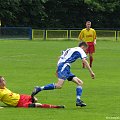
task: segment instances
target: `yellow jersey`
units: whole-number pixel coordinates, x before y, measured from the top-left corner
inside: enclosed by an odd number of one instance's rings
[[[4,103],[5,104],[9,105],[10,106],[17,106],[18,103],[20,99],[20,95],[16,93],[14,93],[5,87],[4,89],[0,89],[0,101]]]
[[[81,40],[85,41],[86,42],[94,42],[94,41],[96,38],[96,31],[95,30],[91,28],[88,30],[85,28],[86,29],[82,29],[82,31],[80,33],[78,38]]]

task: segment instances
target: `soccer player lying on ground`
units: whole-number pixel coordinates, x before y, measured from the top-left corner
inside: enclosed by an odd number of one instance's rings
[[[6,87],[6,82],[4,78],[5,77],[0,76],[0,101],[9,106],[18,107],[22,107],[29,108],[27,107],[42,108],[63,108],[65,107],[61,105],[57,105],[45,104],[37,103],[37,98],[35,97],[31,97],[30,95],[20,94],[14,93],[8,89]]]
[[[90,68],[89,64],[86,59],[86,57],[87,57],[85,52],[84,52],[87,48],[88,46],[86,42],[81,42],[78,47],[70,48],[62,52],[62,54],[59,59],[58,62],[57,66],[57,70],[58,82],[54,84],[49,84],[45,86],[39,87],[40,86],[36,86],[31,95],[32,96],[36,95],[39,92],[43,90],[47,90],[58,89],[62,88],[63,85],[65,80],[71,81],[77,84],[76,91],[76,98],[77,96],[76,102],[76,106],[80,106],[82,107],[87,105],[81,100],[82,90],[83,81],[70,72],[70,64],[74,62],[79,58],[83,60],[81,61],[85,64],[89,71],[92,78],[94,79],[95,75],[91,68]]]

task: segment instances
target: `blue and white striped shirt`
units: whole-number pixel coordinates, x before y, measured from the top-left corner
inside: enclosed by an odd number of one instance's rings
[[[58,64],[56,65],[62,64],[60,63],[64,64],[68,64],[69,65],[74,62],[79,58],[82,59],[87,57],[87,56],[83,49],[79,47],[75,47],[73,48],[69,48],[61,53],[63,54],[61,55],[59,61],[58,59]]]

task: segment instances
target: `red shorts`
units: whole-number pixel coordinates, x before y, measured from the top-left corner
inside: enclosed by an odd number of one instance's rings
[[[17,107],[28,107],[30,103],[31,105],[32,103],[32,97],[29,95],[20,95],[20,99],[17,105]]]
[[[95,49],[94,42],[87,42],[88,46],[87,51],[86,49],[86,53],[95,53]]]

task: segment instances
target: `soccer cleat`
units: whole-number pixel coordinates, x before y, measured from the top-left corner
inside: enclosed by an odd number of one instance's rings
[[[36,86],[33,91],[31,95],[33,98],[39,91],[40,93],[41,89],[39,86]]]
[[[65,106],[63,105],[58,105],[57,108],[65,108]]]
[[[85,107],[87,105],[82,101],[81,100],[78,102],[76,102],[76,106]]]

